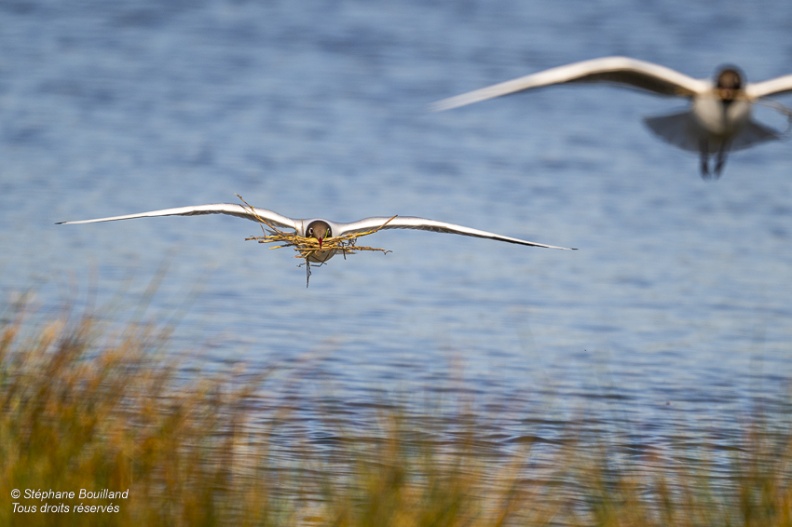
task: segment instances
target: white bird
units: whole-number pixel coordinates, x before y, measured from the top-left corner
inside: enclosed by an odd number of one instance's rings
[[[324,240],[337,237],[361,234],[380,229],[414,229],[484,238],[522,245],[554,249],[571,250],[577,249],[543,244],[497,234],[450,223],[415,217],[404,216],[386,217],[371,217],[348,223],[342,223],[324,219],[295,219],[287,217],[270,210],[228,203],[218,203],[165,209],[131,214],[86,220],[58,222],[58,224],[85,224],[150,217],[171,216],[187,216],[209,214],[226,214],[281,228],[293,229],[298,236],[315,238],[321,247]],[[314,251],[306,260],[308,276],[310,276],[310,263],[322,264],[343,250],[331,249],[326,251]]]
[[[662,139],[682,149],[699,152],[702,177],[711,177],[709,158],[715,155],[714,176],[719,178],[729,151],[743,149],[762,142],[779,139],[782,133],[755,121],[751,117],[752,106],[762,98],[792,91],[792,74],[756,83],[747,83],[739,69],[733,66],[722,66],[717,72],[713,81],[706,79],[696,79],[661,65],[625,57],[605,57],[560,66],[442,100],[433,104],[433,110],[442,111],[501,96],[557,84],[595,82],[607,82],[620,84],[661,95],[682,97],[692,100],[688,111],[644,119],[647,126]],[[773,106],[789,118],[792,112],[776,102]]]

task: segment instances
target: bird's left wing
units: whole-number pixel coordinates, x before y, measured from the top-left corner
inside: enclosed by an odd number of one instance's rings
[[[664,66],[641,60],[618,56],[593,59],[556,67],[472,91],[436,102],[430,107],[435,111],[443,111],[502,96],[557,84],[596,82],[609,82],[640,89],[662,95],[691,97],[706,90],[710,86],[707,81],[696,79]]]
[[[172,216],[187,216],[209,214],[225,214],[259,222],[267,222],[279,227],[284,227],[296,229],[297,221],[279,214],[273,211],[236,204],[221,203],[171,208],[131,214],[93,219],[83,220],[58,222],[58,224],[83,224],[104,222],[151,217]]]
[[[751,83],[746,87],[745,91],[749,98],[759,98],[774,95],[779,95],[785,93],[792,92],[792,74],[756,83]]]
[[[441,233],[448,233],[489,239],[528,246],[567,250],[575,250],[577,249],[549,245],[501,235],[450,223],[416,217],[403,216],[389,217],[375,217],[363,219],[352,223],[338,224],[340,231],[338,235],[359,233],[379,229],[410,229],[423,230]]]

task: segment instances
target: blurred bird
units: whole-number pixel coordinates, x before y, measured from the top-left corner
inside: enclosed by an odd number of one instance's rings
[[[560,66],[435,102],[431,107],[438,112],[501,96],[557,84],[596,82],[609,82],[640,89],[660,95],[682,97],[692,100],[689,110],[662,116],[646,118],[645,122],[652,131],[668,143],[689,151],[699,152],[702,178],[720,177],[730,150],[740,150],[762,142],[779,139],[783,133],[752,120],[751,114],[752,106],[763,98],[792,91],[792,74],[756,83],[748,83],[739,69],[733,66],[721,66],[712,81],[707,79],[697,79],[657,64],[625,57],[605,57]],[[791,119],[792,111],[774,101],[766,102]],[[710,159],[714,155],[714,166],[710,167]]]

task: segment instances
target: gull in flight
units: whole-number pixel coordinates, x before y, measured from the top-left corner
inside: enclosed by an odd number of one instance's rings
[[[782,133],[755,121],[751,117],[752,105],[767,97],[792,91],[792,74],[756,83],[748,83],[739,69],[733,66],[723,66],[717,72],[713,81],[708,79],[696,79],[661,65],[625,57],[605,57],[560,66],[438,101],[431,106],[438,112],[501,96],[557,84],[596,82],[609,82],[640,89],[660,95],[682,97],[691,100],[691,107],[685,111],[662,116],[645,118],[645,123],[654,133],[667,142],[683,149],[699,153],[702,178],[720,177],[729,150],[740,150],[762,142],[779,139]],[[792,111],[773,101],[763,101],[791,119]],[[714,166],[710,169],[710,159],[714,155]]]
[[[415,217],[404,216],[384,217],[371,217],[348,223],[342,223],[324,219],[295,219],[284,216],[273,211],[239,204],[221,203],[164,209],[118,216],[85,220],[57,222],[60,224],[85,224],[150,217],[171,216],[188,216],[210,214],[225,214],[255,221],[274,229],[283,228],[293,229],[297,236],[318,242],[317,249],[312,249],[300,255],[305,255],[308,285],[311,263],[323,264],[338,253],[355,252],[354,242],[356,236],[363,236],[382,229],[413,229],[455,234],[489,239],[521,245],[555,249],[571,250],[575,249],[543,244],[497,234],[450,223]],[[348,241],[344,243],[333,243],[340,238]],[[365,248],[369,250],[382,250]]]

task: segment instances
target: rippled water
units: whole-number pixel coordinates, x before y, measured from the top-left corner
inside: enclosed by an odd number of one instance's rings
[[[680,428],[695,436],[726,437],[755,400],[781,405],[792,369],[791,143],[768,144],[732,155],[720,182],[701,181],[695,156],[660,143],[641,125],[641,117],[678,110],[680,102],[607,87],[559,87],[439,114],[426,111],[430,101],[574,60],[620,53],[658,62],[695,76],[708,77],[721,62],[737,62],[754,81],[792,72],[792,4],[784,2],[644,3],[606,0],[559,5],[542,2],[251,2],[228,0],[197,2],[38,2],[0,3],[0,217],[4,298],[32,287],[43,307],[74,300],[74,291],[113,321],[132,318],[154,275],[166,269],[148,313],[177,319],[173,347],[188,351],[204,366],[281,364],[295,375],[318,380],[317,393],[331,393],[350,412],[375,398],[430,389],[475,395],[508,438],[554,433],[552,424],[582,413],[603,425],[631,422],[639,441],[652,441]],[[288,250],[270,251],[243,238],[260,233],[256,224],[225,217],[169,218],[73,227],[53,222],[236,199],[237,192],[252,204],[295,217],[326,216],[343,222],[373,215],[421,215],[553,244],[580,247],[574,254],[422,232],[386,232],[369,240],[392,254],[359,254],[315,270],[310,287]],[[761,118],[783,128],[777,116],[760,111]]]

